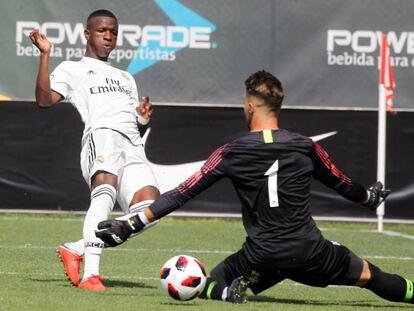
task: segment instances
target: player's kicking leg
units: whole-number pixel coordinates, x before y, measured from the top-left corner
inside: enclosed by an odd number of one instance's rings
[[[75,242],[65,243],[57,247],[57,251],[63,263],[66,275],[68,276],[70,282],[75,286],[79,286],[80,277],[80,273],[81,265],[83,261],[84,249],[84,239]],[[130,207],[130,213],[135,213],[143,210],[144,208],[149,206],[154,200],[145,200],[135,204]],[[127,216],[122,216],[115,219],[123,219]],[[102,283],[102,279],[101,277],[98,281],[100,280]]]

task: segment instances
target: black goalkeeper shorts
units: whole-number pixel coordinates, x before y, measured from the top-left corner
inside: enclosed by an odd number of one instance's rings
[[[244,276],[250,280],[250,288],[255,295],[271,287],[285,279],[289,279],[306,285],[320,287],[325,287],[329,285],[355,285],[361,274],[363,266],[363,261],[346,247],[333,242],[327,241],[325,247],[314,256],[309,261],[294,267],[277,267],[271,268],[267,267],[264,269],[259,266],[252,265],[248,260],[243,249],[231,255],[215,267],[211,272],[212,279],[226,286],[230,285],[233,280],[240,276]]]

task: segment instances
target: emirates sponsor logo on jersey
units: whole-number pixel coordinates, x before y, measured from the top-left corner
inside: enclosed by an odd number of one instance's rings
[[[128,94],[126,95],[131,96],[132,91],[128,88],[122,85],[121,84],[119,80],[110,78],[105,78],[105,84],[103,85],[98,85],[90,87],[89,90],[90,94],[94,95],[99,94],[118,92]]]

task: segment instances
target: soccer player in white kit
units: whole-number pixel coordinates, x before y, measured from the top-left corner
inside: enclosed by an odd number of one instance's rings
[[[107,219],[117,200],[125,214],[143,209],[160,196],[155,178],[146,158],[139,130],[144,130],[152,113],[152,106],[147,96],[142,104],[138,104],[139,99],[135,81],[131,74],[113,67],[107,62],[110,52],[115,48],[118,30],[118,21],[112,12],[105,10],[98,10],[89,15],[84,33],[87,43],[84,57],[79,61],[63,61],[49,76],[49,59],[52,45],[45,35],[34,29],[29,36],[34,45],[40,50],[40,61],[36,84],[36,102],[39,107],[49,107],[64,99],[70,101],[78,111],[85,125],[82,139],[81,166],[83,176],[91,189],[91,202],[85,218],[83,229],[83,239],[76,242],[62,244],[58,248],[58,252],[64,264],[66,273],[73,284],[83,289],[99,291],[105,290],[99,271],[99,263],[104,244],[94,233],[99,222]],[[80,280],[80,265],[84,261],[84,277]]]

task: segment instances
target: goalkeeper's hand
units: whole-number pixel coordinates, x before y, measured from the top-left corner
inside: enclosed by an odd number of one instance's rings
[[[375,184],[368,188],[367,193],[367,199],[361,204],[368,207],[369,209],[374,210],[383,202],[388,195],[389,195],[390,191],[389,189],[383,189],[383,184],[379,181],[378,180]]]
[[[98,225],[99,230],[95,231],[95,235],[100,239],[106,244],[111,247],[114,247],[120,245],[126,241],[127,241],[133,232],[133,227],[129,224],[128,220],[117,220],[113,220],[101,221]]]

